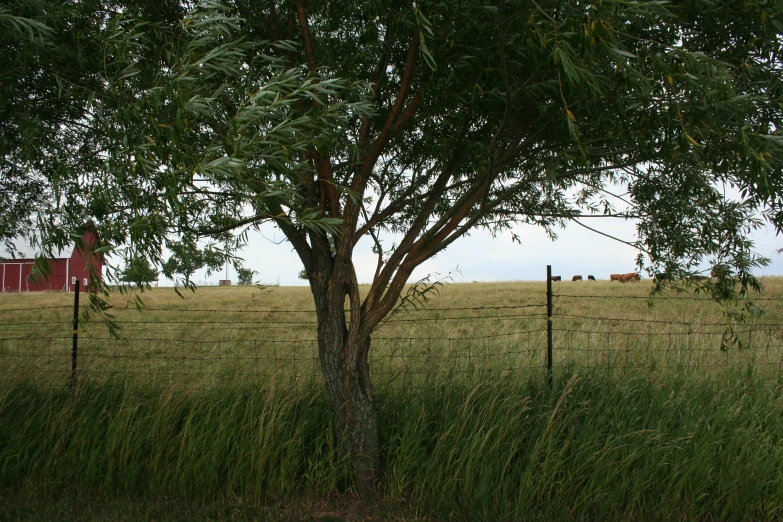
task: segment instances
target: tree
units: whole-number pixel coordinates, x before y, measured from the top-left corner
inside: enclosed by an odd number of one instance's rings
[[[139,287],[149,286],[149,284],[157,280],[159,273],[150,264],[146,259],[140,258],[132,258],[122,272],[121,281],[134,284]]]
[[[26,129],[10,129],[11,166],[45,180],[52,191],[37,238],[46,246],[78,221],[92,216],[109,244],[128,244],[157,263],[166,234],[189,234],[221,240],[270,220],[281,229],[303,262],[315,303],[321,368],[333,412],[339,447],[354,460],[357,489],[372,492],[381,463],[369,359],[372,332],[397,304],[412,270],[476,228],[498,232],[523,222],[542,226],[554,239],[557,226],[597,217],[636,218],[640,268],[689,276],[703,260],[724,267],[722,282],[705,288],[721,299],[736,297],[735,289],[757,285],[751,270],[764,260],[754,257],[747,233],[760,224],[759,211],[781,232],[783,217],[781,66],[781,5],[773,2],[691,0],[667,4],[659,2],[461,1],[291,2],[204,4],[127,2],[121,8],[108,1],[93,0],[97,18],[69,5],[48,10],[43,0],[19,15],[52,25],[66,15],[76,19],[87,43],[78,52],[91,55],[75,66],[49,57],[75,38],[68,26],[49,35],[46,46],[34,38],[25,39],[26,92],[10,94],[16,101],[45,90],[52,77],[78,78],[54,98],[76,112],[56,115],[51,147],[71,151],[68,169],[36,163],[23,146]],[[353,260],[353,251],[362,238],[371,238],[379,262],[369,291],[360,296]],[[43,106],[19,104],[32,117],[49,118]],[[616,210],[612,192],[619,184],[628,208]],[[402,236],[393,246],[383,242],[387,231]],[[723,187],[735,188],[740,198],[727,197]]]
[[[95,157],[91,161],[85,151],[100,148],[87,133],[74,132],[73,123],[82,119],[86,112],[85,102],[97,76],[84,69],[82,51],[96,50],[94,32],[87,29],[95,21],[90,15],[90,7],[59,9],[53,5],[41,7],[16,3],[12,7],[0,6],[0,52],[8,58],[3,65],[0,83],[0,240],[12,254],[14,239],[34,237],[34,231],[41,225],[35,215],[46,221],[55,219],[57,190],[47,183],[53,179],[44,173],[74,169],[73,157],[83,165],[92,162],[88,172],[94,172],[100,159]],[[69,235],[49,226],[48,240],[41,245],[49,256],[72,241]],[[75,70],[83,74],[81,79],[87,87],[72,96],[61,96],[64,90],[73,93],[66,81]],[[56,36],[59,49],[54,49],[51,44]],[[46,74],[54,70],[58,74]]]
[[[238,285],[253,285],[253,277],[257,272],[248,268],[240,267],[237,270]]]
[[[197,271],[205,267],[210,271],[218,269],[224,260],[224,256],[214,250],[210,246],[202,250],[193,239],[186,236],[181,242],[174,242],[169,245],[172,254],[169,258],[162,266],[162,272],[167,278],[174,279],[175,274],[182,274],[185,286],[191,286],[190,278]]]

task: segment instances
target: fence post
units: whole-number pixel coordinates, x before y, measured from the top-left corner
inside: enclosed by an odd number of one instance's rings
[[[74,304],[73,322],[72,353],[71,383],[71,387],[76,386],[77,364],[78,342],[79,320],[79,305],[80,283],[78,277],[75,281]]]
[[[552,280],[551,265],[547,265],[547,363],[548,379],[550,386],[552,383],[553,350],[552,323]]]

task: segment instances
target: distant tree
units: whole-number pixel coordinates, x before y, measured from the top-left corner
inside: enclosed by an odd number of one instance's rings
[[[24,190],[24,183],[41,179],[39,202],[13,201],[13,222],[36,211],[37,236],[44,247],[62,243],[66,231],[93,216],[105,242],[130,245],[157,264],[168,234],[189,233],[214,240],[270,222],[280,228],[304,265],[313,295],[322,374],[332,410],[338,450],[354,464],[358,491],[374,491],[382,461],[369,359],[373,332],[398,304],[412,271],[478,228],[501,233],[520,223],[539,226],[554,238],[559,227],[597,217],[636,220],[639,264],[673,276],[692,275],[702,262],[726,266],[722,283],[700,283],[718,299],[737,298],[758,283],[751,271],[763,261],[753,256],[749,235],[763,217],[783,231],[783,3],[770,1],[680,1],[444,0],[351,2],[331,0],[190,2],[109,1],[71,2],[43,0],[11,3],[29,33],[2,34],[0,127],[6,191]],[[371,284],[359,294],[355,247],[368,238],[378,259]],[[35,20],[53,30],[45,34],[25,20]],[[396,234],[395,244],[384,244],[385,234]]]
[[[169,258],[162,266],[162,272],[168,279],[174,279],[175,275],[179,274],[183,276],[185,286],[190,286],[190,280],[192,275],[197,271],[205,267],[210,271],[218,269],[224,261],[224,255],[209,247],[201,249],[194,240],[186,236],[181,242],[174,242],[169,245],[172,254]]]
[[[238,282],[239,285],[253,285],[253,277],[257,272],[248,268],[241,267],[237,268],[237,272]]]
[[[153,268],[147,260],[141,257],[135,257],[130,260],[121,274],[120,280],[124,282],[133,284],[139,287],[147,286],[158,279],[159,272]]]

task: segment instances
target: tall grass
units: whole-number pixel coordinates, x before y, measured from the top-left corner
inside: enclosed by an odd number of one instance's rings
[[[382,444],[381,488],[388,496],[406,498],[431,520],[645,520],[650,519],[783,520],[783,283],[781,277],[765,280],[766,315],[750,320],[742,349],[719,350],[727,309],[699,299],[662,299],[647,307],[649,284],[561,283],[555,309],[555,379],[551,387],[543,370],[545,321],[533,306],[544,302],[544,283],[469,284],[446,287],[428,311],[400,315],[380,328],[373,342],[372,365]],[[281,321],[280,310],[312,310],[307,288],[275,289],[267,295],[248,288],[207,288],[179,299],[171,290],[158,289],[143,297],[154,313],[138,312],[116,295],[116,318],[124,326],[125,341],[108,340],[99,321],[82,325],[77,388],[70,390],[70,297],[60,293],[0,296],[0,490],[20,491],[33,484],[35,490],[110,498],[170,498],[198,501],[234,499],[263,503],[288,498],[323,497],[352,488],[351,466],[336,453],[329,408],[318,370],[313,327]],[[501,313],[492,306],[520,306],[519,310]],[[312,313],[293,316],[292,321],[312,320]]]
[[[86,490],[103,494],[173,495],[185,498],[219,497],[235,493],[257,499],[271,495],[281,495],[304,488],[315,493],[333,491],[341,467],[328,447],[329,417],[326,404],[320,394],[310,387],[296,390],[223,388],[196,393],[173,390],[160,394],[120,382],[111,382],[99,387],[82,386],[75,394],[67,390],[44,393],[39,387],[20,385],[4,393],[0,418],[0,486],[19,486],[22,479],[31,479],[45,487],[73,491]]]
[[[736,376],[722,381],[697,382],[677,378],[655,383],[647,377],[624,377],[616,380],[591,374],[583,379],[573,377],[550,390],[539,381],[480,383],[470,388],[449,388],[442,394],[424,394],[407,407],[417,418],[401,416],[399,426],[408,433],[398,441],[403,450],[388,471],[392,484],[401,490],[410,489],[427,510],[444,516],[491,520],[620,519],[780,519],[783,496],[783,447],[780,394],[781,384]]]
[[[633,519],[783,519],[783,379],[760,379],[746,369],[721,376],[645,374],[616,376],[601,372],[558,378],[550,389],[542,375],[496,377],[490,380],[461,376],[415,391],[396,386],[377,390],[384,466],[381,488],[390,495],[404,495],[431,518],[477,520]],[[334,451],[328,405],[317,382],[293,386],[226,387],[201,390],[172,389],[159,395],[119,380],[98,387],[82,386],[76,394],[66,390],[54,391],[18,383],[0,395],[0,488],[15,488],[31,481],[44,490],[146,498],[166,495],[187,499],[243,498],[260,503],[292,495],[326,495],[351,485],[350,470]]]

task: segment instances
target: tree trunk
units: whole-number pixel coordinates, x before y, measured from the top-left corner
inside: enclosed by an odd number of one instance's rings
[[[349,332],[346,321],[344,307],[346,292],[328,292],[329,296],[323,294],[318,288],[311,286],[318,311],[318,342],[321,367],[335,422],[335,432],[338,450],[353,463],[357,492],[362,496],[374,495],[377,478],[380,472],[380,453],[377,414],[374,406],[368,359],[370,343],[370,331],[352,327]]]

